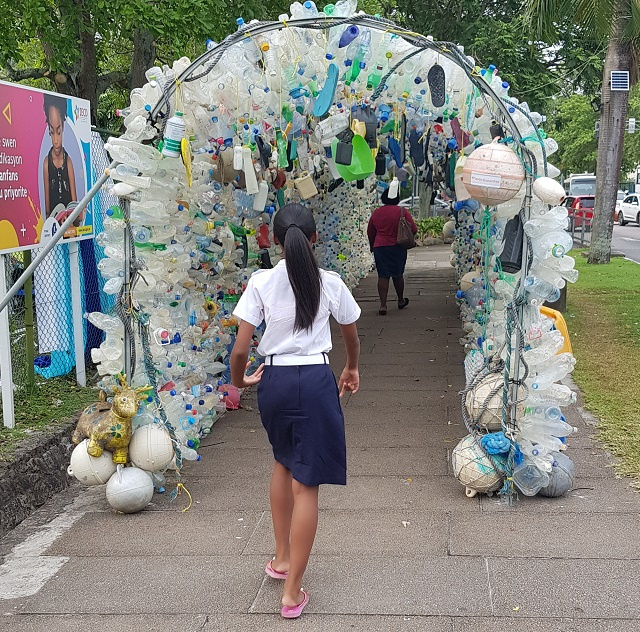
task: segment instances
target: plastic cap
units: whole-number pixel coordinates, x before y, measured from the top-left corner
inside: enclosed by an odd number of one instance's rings
[[[236,24],[239,26],[244,25],[245,22],[243,18],[241,17],[240,17],[236,19]]]
[[[183,115],[184,114],[180,111],[175,111],[175,116],[182,117]]]
[[[308,9],[312,8],[312,3],[308,0],[303,4],[304,8]]]

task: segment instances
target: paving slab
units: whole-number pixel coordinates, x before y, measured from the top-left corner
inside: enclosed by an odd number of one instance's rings
[[[451,517],[449,555],[473,556],[478,554],[477,541],[470,534],[491,533],[491,550],[508,552],[510,556],[520,558],[569,558],[592,559],[640,559],[640,521],[637,514],[603,514],[594,512],[589,514],[553,513],[534,513],[518,519],[517,542],[515,544],[513,528],[515,516],[510,513],[497,514],[457,513]]]
[[[492,591],[493,613],[498,616],[529,617],[566,617],[579,619],[640,618],[640,560],[589,560],[539,559],[533,558],[524,562],[520,559],[492,559],[488,561]]]
[[[448,473],[449,459],[448,451],[444,447],[426,451],[423,446],[397,448],[393,447],[373,448],[351,446],[347,453],[347,467],[351,476],[367,475],[412,477],[419,476],[443,476]]]
[[[574,490],[561,498],[527,497],[520,495],[520,500],[514,507],[510,507],[495,497],[481,496],[482,511],[489,513],[512,512],[516,511],[523,516],[535,512],[582,513],[589,513],[593,512],[619,514],[640,512],[640,494],[630,488],[625,481],[614,479],[601,479],[587,478],[581,481],[578,477]]]
[[[487,618],[468,618],[464,617],[452,619],[453,632],[515,632],[559,632],[640,632],[640,621],[631,619],[590,619],[584,620],[563,618],[563,619],[542,618],[538,616],[528,617],[518,617],[517,622],[512,618],[491,617]]]
[[[194,542],[192,537],[176,537],[176,531],[185,534],[197,534],[197,551],[199,556],[228,555],[241,555],[264,513],[255,511],[190,511],[178,516],[164,512],[146,512],[130,515],[122,515],[111,513],[104,515],[92,513],[86,514],[75,524],[73,531],[68,531],[46,550],[45,555],[53,555],[98,558],[112,556],[125,541],[131,556],[188,556],[194,554]]]
[[[138,614],[142,613],[165,614],[204,612],[233,613],[248,612],[264,578],[264,560],[259,557],[200,556],[196,554],[200,539],[198,534],[176,531],[193,542],[194,555],[181,557],[176,556],[130,557],[126,542],[120,544],[121,549],[108,558],[73,558],[63,566],[56,576],[47,583],[46,588],[24,602],[20,612],[32,614],[76,613],[81,614]],[[235,572],[227,572],[231,566]]]
[[[349,510],[324,510],[320,512],[318,532],[312,552],[313,556],[348,556],[377,557],[406,556],[408,551],[415,551],[415,558],[443,556],[447,553],[447,515],[443,513],[436,514],[432,511],[389,509],[385,511],[375,510],[363,510],[356,513]],[[261,554],[269,557],[273,552],[273,534],[271,514],[267,513],[253,533],[244,551],[245,555]]]
[[[8,632],[86,632],[96,630],[102,632],[167,632],[167,630],[179,630],[183,632],[199,632],[206,629],[208,623],[206,614],[196,615],[188,613],[165,615],[148,614],[136,615],[129,614],[125,615],[116,614],[112,615],[97,614],[85,615],[78,614],[38,615],[12,614],[3,616],[0,612],[0,630]],[[239,630],[242,628],[216,628],[218,629]]]
[[[374,425],[365,425],[351,424],[346,428],[347,448],[414,447],[423,447],[425,452],[431,454],[431,448],[436,448],[442,445],[443,439],[447,438],[456,443],[467,434],[458,427],[448,427],[443,424],[419,422],[409,425],[384,422]]]
[[[481,559],[436,557],[417,560],[412,557],[406,558],[345,557],[335,558],[320,556],[311,559],[304,589],[308,589],[311,597],[305,612],[335,614],[377,614],[457,616],[468,614],[491,614],[491,603],[485,561]],[[277,611],[282,589],[276,582],[269,581],[264,583],[252,608],[251,612],[270,613]]]

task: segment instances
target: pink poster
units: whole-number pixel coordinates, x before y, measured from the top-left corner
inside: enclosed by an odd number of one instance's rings
[[[83,198],[92,183],[90,148],[91,138],[90,107],[88,101],[14,84],[0,82],[0,253],[27,249],[39,246],[57,231],[78,202]],[[64,235],[64,241],[93,237],[93,217],[89,206]]]

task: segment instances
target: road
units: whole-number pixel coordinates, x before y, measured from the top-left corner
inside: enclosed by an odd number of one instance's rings
[[[629,224],[624,227],[618,225],[614,225],[612,243],[612,249],[624,252],[627,258],[640,263],[640,226],[633,224]]]

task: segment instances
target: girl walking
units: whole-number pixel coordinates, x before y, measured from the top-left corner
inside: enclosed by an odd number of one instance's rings
[[[270,489],[270,500],[275,538],[275,558],[267,564],[265,572],[273,578],[284,580],[281,615],[286,618],[298,618],[309,601],[309,595],[300,588],[316,533],[318,518],[318,489],[321,484],[346,485],[346,452],[344,420],[339,398],[347,391],[355,394],[359,388],[358,366],[360,346],[356,324],[361,311],[348,289],[337,274],[319,269],[311,246],[317,240],[316,224],[311,211],[297,204],[289,204],[280,209],[273,220],[275,241],[283,248],[284,258],[272,270],[259,270],[253,274],[234,312],[241,321],[231,356],[232,383],[241,388],[258,384],[258,403],[262,421],[272,446],[275,460]],[[340,324],[346,348],[346,364],[337,385],[326,356],[331,349],[330,315]],[[257,352],[266,362],[251,377],[245,374],[252,333],[265,320],[266,328]]]

